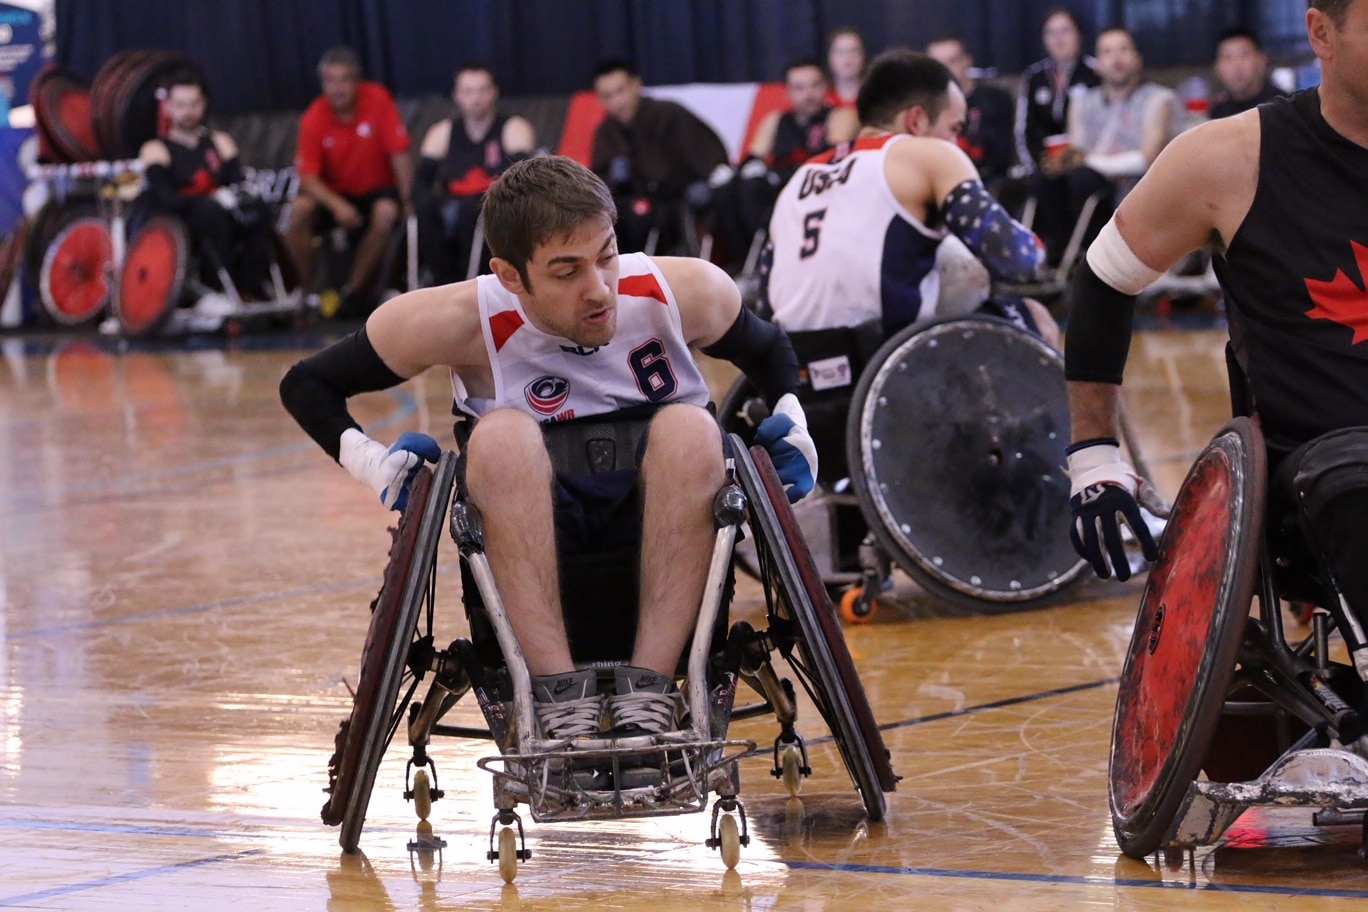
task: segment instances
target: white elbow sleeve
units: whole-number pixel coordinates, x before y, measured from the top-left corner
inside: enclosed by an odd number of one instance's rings
[[[1132,295],[1139,293],[1161,275],[1161,271],[1150,268],[1137,257],[1120,233],[1113,216],[1106,224],[1088,250],[1086,259],[1094,274],[1101,280],[1118,291]]]

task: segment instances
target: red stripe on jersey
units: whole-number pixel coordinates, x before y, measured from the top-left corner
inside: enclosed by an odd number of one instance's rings
[[[878,149],[901,134],[886,133],[877,136],[861,138],[852,142],[848,141],[838,144],[835,148],[806,160],[812,164],[829,164],[854,152]]]
[[[509,310],[500,312],[492,316],[489,321],[496,352],[500,350],[507,341],[524,323],[522,316],[517,311]]]
[[[668,303],[664,292],[654,274],[650,273],[620,277],[618,291],[619,295],[654,298],[664,304]]]

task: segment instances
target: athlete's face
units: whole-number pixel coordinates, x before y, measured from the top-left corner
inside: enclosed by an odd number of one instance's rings
[[[1070,17],[1062,13],[1057,13],[1044,22],[1042,37],[1048,56],[1057,63],[1069,63],[1079,57],[1081,44],[1081,37],[1077,28]]]
[[[608,116],[624,124],[630,124],[634,118],[639,105],[641,94],[641,83],[639,78],[628,73],[624,70],[617,70],[600,76],[595,80],[594,87],[597,97]]]
[[[611,223],[605,219],[583,222],[571,235],[551,239],[536,248],[526,267],[528,282],[524,285],[519,278],[514,288],[504,270],[495,269],[505,286],[519,295],[528,317],[539,329],[566,338],[587,349],[610,342],[615,332],[619,265],[615,232]],[[510,278],[518,278],[515,270]],[[507,261],[495,261],[508,266]]]
[[[463,118],[478,121],[492,117],[498,94],[497,88],[491,75],[483,70],[468,70],[460,73],[455,83],[453,97]]]
[[[1356,110],[1358,119],[1368,119],[1368,0],[1352,0],[1338,23],[1319,9],[1308,9],[1306,16],[1309,43],[1322,64],[1322,106],[1326,104],[1327,95],[1341,96]]]
[[[820,68],[813,66],[799,66],[789,70],[786,79],[786,92],[791,107],[795,114],[804,119],[812,117],[821,109],[827,90],[827,82]]]
[[[345,114],[350,112],[354,109],[361,74],[355,68],[347,64],[340,63],[321,66],[320,73],[323,94],[334,113]]]
[[[206,103],[203,93],[199,86],[191,85],[176,85],[169,90],[165,103],[165,110],[173,130],[188,132],[198,129],[202,122],[205,113]]]
[[[1248,98],[1256,94],[1264,81],[1267,65],[1267,58],[1248,37],[1239,36],[1227,39],[1219,44],[1214,68],[1218,79],[1228,92],[1237,98]]]
[[[948,88],[948,100],[934,120],[928,117],[925,110],[919,106],[909,108],[901,114],[902,131],[911,135],[937,138],[954,142],[963,131],[967,114],[967,103],[962,90],[952,82]]]
[[[1102,82],[1110,86],[1119,87],[1126,86],[1137,80],[1143,67],[1143,61],[1130,35],[1125,32],[1117,30],[1104,33],[1098,37],[1096,48],[1097,70]]]

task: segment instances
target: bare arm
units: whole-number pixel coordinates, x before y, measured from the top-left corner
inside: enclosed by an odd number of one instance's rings
[[[852,106],[842,106],[832,110],[827,119],[827,140],[829,144],[834,145],[844,141],[853,140],[859,132],[860,127],[858,115]]]
[[[772,154],[774,142],[781,114],[778,110],[769,112],[757,127],[747,154],[762,159],[769,163]]]
[[[501,141],[506,155],[530,155],[536,150],[536,135],[531,123],[521,116],[513,116],[505,123],[501,136]]]
[[[912,137],[895,142],[885,159],[885,174],[890,189],[900,204],[924,224],[932,212],[937,209],[954,188],[964,182],[979,179],[978,171],[966,154],[952,143],[943,140],[923,137]]]
[[[414,174],[414,166],[407,150],[394,154],[390,156],[392,166],[396,179],[396,183],[402,205],[407,211],[412,209],[412,193]]]
[[[212,139],[216,149],[223,160],[226,161],[237,158],[239,154],[239,149],[232,137],[228,133],[221,131],[214,131],[212,134]]]
[[[468,280],[454,285],[433,287],[403,294],[384,303],[372,313],[366,324],[366,332],[377,353],[389,368],[401,377],[410,378],[433,366],[447,366],[458,372],[487,372],[489,367],[479,315],[476,280]]]
[[[299,174],[298,191],[314,199],[320,204],[336,213],[339,207],[351,205],[346,199],[331,189],[318,174]]]
[[[741,307],[741,297],[735,282],[721,269],[708,261],[696,258],[670,257],[657,257],[655,261],[674,293],[679,307],[684,335],[689,344],[699,348],[706,347],[717,341],[735,322]]]
[[[433,124],[426,132],[420,147],[420,157],[440,160],[445,158],[448,152],[452,125],[451,119],[443,119]]]

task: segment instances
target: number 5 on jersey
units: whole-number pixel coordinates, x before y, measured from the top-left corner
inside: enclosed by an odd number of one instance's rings
[[[799,251],[800,259],[805,259],[815,254],[819,248],[821,226],[826,213],[826,208],[809,212],[803,219],[804,230],[803,234],[804,238],[803,244]]]

